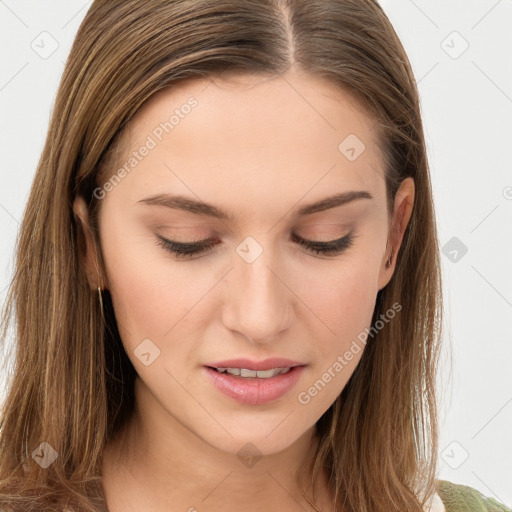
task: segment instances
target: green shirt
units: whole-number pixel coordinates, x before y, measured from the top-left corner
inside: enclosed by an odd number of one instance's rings
[[[474,488],[444,480],[437,480],[438,484],[438,494],[442,501],[446,512],[512,512],[512,509],[499,502],[493,498],[487,497],[482,494]]]

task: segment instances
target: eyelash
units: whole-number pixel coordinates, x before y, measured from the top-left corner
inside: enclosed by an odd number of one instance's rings
[[[307,248],[311,252],[319,255],[336,256],[341,254],[353,244],[354,237],[351,233],[339,239],[328,242],[320,242],[307,240],[293,234],[294,241]],[[206,252],[216,244],[215,240],[207,239],[199,242],[191,243],[185,243],[169,240],[157,234],[157,245],[161,246],[167,251],[171,252],[177,256],[192,256],[202,254]]]

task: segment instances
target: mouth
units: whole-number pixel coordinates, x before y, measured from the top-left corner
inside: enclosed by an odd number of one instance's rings
[[[227,360],[222,360],[206,363],[205,366],[222,371],[226,370],[244,370],[244,372],[237,375],[248,376],[247,371],[263,371],[289,369],[298,366],[303,366],[305,363],[285,358],[276,357],[258,361],[247,358],[235,358]]]
[[[286,395],[297,383],[307,365],[298,364],[293,366],[277,367],[264,370],[254,370],[241,367],[207,366],[203,367],[211,381],[217,389],[226,396],[245,405],[262,405],[276,400]]]
[[[234,376],[244,378],[248,378],[269,379],[290,372],[293,367],[283,367],[273,368],[266,370],[252,370],[244,368],[220,367],[207,367],[219,373],[225,373]]]

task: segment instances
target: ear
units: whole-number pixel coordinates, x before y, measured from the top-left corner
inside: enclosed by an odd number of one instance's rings
[[[405,230],[410,220],[413,208],[415,192],[414,180],[410,177],[403,180],[396,194],[395,198],[393,211],[386,248],[379,272],[378,287],[379,291],[385,287],[391,279],[396,265],[396,256],[400,248]]]
[[[73,206],[74,215],[77,226],[78,245],[80,264],[84,266],[90,288],[96,290],[98,287],[103,288],[100,269],[98,259],[96,252],[96,247],[90,230],[89,211],[86,203],[83,197],[77,196],[74,201]]]

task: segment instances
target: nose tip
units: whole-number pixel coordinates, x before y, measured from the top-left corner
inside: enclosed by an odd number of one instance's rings
[[[223,320],[226,327],[231,330],[240,332],[253,343],[268,343],[274,341],[277,335],[287,328],[291,319],[290,310],[292,306],[290,299],[294,295],[289,293],[276,272],[268,264],[264,257],[262,253],[252,263],[248,263],[244,260],[229,281],[231,285],[224,306]],[[249,253],[254,249],[253,242],[247,242]]]

